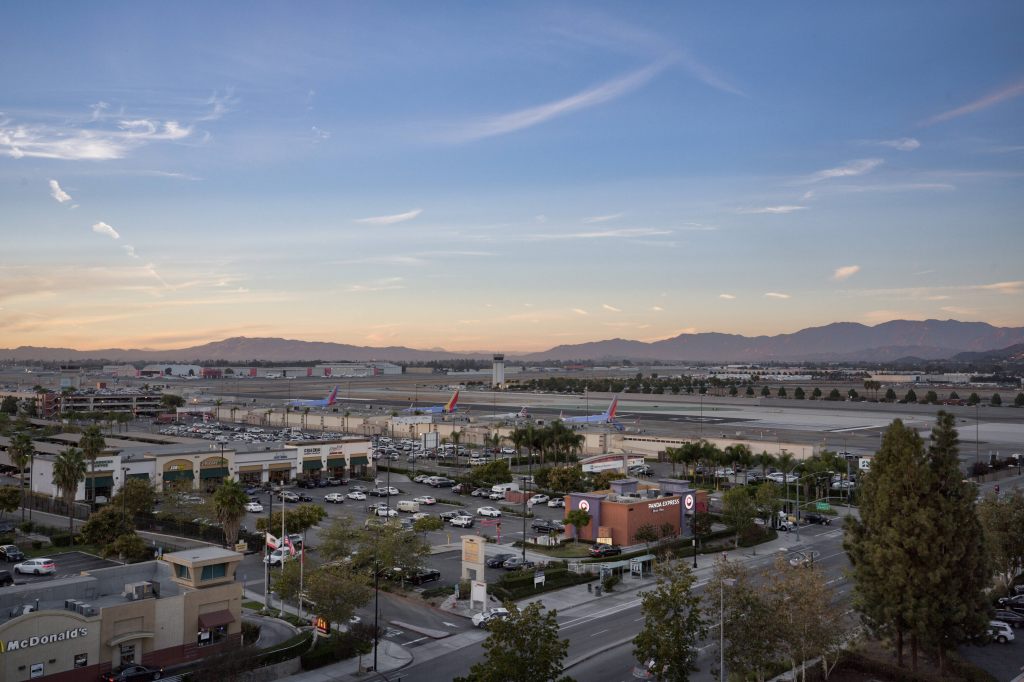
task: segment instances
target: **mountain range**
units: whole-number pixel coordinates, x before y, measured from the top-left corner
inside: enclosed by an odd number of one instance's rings
[[[846,321],[803,329],[794,333],[751,337],[713,332],[688,334],[653,342],[617,339],[559,346],[536,353],[505,355],[510,360],[539,361],[646,361],[679,362],[851,361],[884,362],[910,357],[931,360],[950,359],[960,353],[990,351],[1024,343],[1024,327],[996,327],[986,323],[949,320],[895,320],[871,326]],[[88,360],[163,362],[206,362],[220,360],[229,362],[365,361],[413,362],[459,358],[490,360],[490,353],[464,353],[439,350],[419,350],[401,346],[370,347],[275,338],[236,337],[197,346],[171,350],[105,349],[82,351],[67,348],[25,347],[0,350],[0,362],[80,362]]]

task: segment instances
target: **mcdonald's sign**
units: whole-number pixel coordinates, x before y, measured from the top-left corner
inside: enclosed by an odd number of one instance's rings
[[[330,622],[325,618],[321,616],[316,616],[314,619],[314,624],[316,631],[320,634],[326,635],[330,634]]]

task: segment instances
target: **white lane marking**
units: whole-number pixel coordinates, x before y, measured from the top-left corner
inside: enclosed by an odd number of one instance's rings
[[[445,621],[443,621],[443,625],[444,625],[451,628],[456,628],[459,626],[456,624]]]
[[[606,629],[592,634],[591,637],[594,637],[609,631],[611,629]]]
[[[636,606],[640,604],[643,600],[638,599],[613,607],[601,611],[576,618],[568,621],[560,625],[560,629],[565,629],[589,622]]]
[[[427,635],[422,637],[418,638],[405,643],[405,645],[409,645],[417,643],[424,640],[428,639]]]

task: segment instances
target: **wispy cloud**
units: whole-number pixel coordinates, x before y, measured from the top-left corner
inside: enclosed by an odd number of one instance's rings
[[[92,231],[98,234],[104,235],[116,240],[120,238],[119,233],[110,225],[104,222],[99,222],[92,225]]]
[[[792,297],[789,294],[776,292],[767,292],[763,294],[766,297],[778,299],[788,299]]]
[[[1016,294],[1024,291],[1024,281],[1007,281],[984,285],[979,285],[972,288],[989,291],[994,291],[1005,294]]]
[[[853,160],[845,165],[819,171],[806,178],[806,182],[814,183],[829,179],[836,178],[858,176],[868,173],[884,163],[884,159],[873,158]]]
[[[608,222],[615,220],[624,216],[624,213],[617,213],[606,215],[594,216],[586,218],[582,222],[586,224],[592,224]]]
[[[50,194],[57,202],[64,203],[72,200],[72,197],[61,188],[57,180],[53,179],[49,180]]]
[[[724,293],[720,294],[719,293],[719,298],[725,300],[735,300],[736,296],[732,294]]]
[[[914,138],[908,137],[899,138],[887,140],[880,140],[874,143],[878,145],[892,148],[901,151],[912,151],[918,149],[921,145],[920,141]]]
[[[61,160],[87,160],[100,161],[124,158],[130,151],[147,144],[159,141],[177,141],[189,136],[192,129],[180,125],[176,120],[161,121],[154,119],[130,119],[119,121],[116,129],[94,127],[90,128],[60,128],[39,124],[31,125],[15,124],[8,120],[0,120],[0,151],[14,158],[43,158]]]
[[[137,254],[133,245],[123,245],[122,247],[125,251],[128,256],[135,259],[141,258]]]
[[[602,308],[607,311],[616,313],[621,312],[621,309],[615,307],[608,304],[602,304]]]
[[[330,139],[331,133],[323,129],[313,125],[311,129],[316,142],[323,141]]]
[[[645,85],[667,67],[676,58],[665,58],[657,61],[641,69],[556,101],[471,123],[444,137],[450,142],[467,142],[511,133],[538,125],[554,118],[611,101]]]
[[[1020,80],[1006,87],[960,107],[937,114],[920,122],[920,126],[928,126],[946,121],[987,109],[991,107],[1024,94],[1024,80]]]
[[[405,288],[402,277],[391,277],[389,278],[384,278],[363,283],[356,283],[347,287],[346,291],[350,293],[364,293],[403,289]]]
[[[376,225],[390,225],[404,222],[415,219],[423,212],[422,209],[415,209],[404,213],[364,218],[355,220],[358,223]]]
[[[741,214],[787,214],[807,209],[807,206],[797,205],[780,205],[776,206],[771,206],[754,208],[738,209],[737,212]]]
[[[974,309],[955,306],[943,306],[940,310],[951,314],[963,316],[970,316],[977,315],[978,311]]]
[[[859,265],[850,265],[848,266],[843,266],[836,269],[833,274],[832,279],[836,281],[842,281],[847,279],[858,273],[861,269]]]
[[[91,111],[91,121],[98,121],[104,114],[104,113],[110,106],[107,102],[99,101],[90,107]]]
[[[214,121],[219,119],[233,110],[237,106],[239,102],[238,98],[234,97],[233,89],[229,88],[222,94],[214,92],[206,103],[210,108],[209,112],[198,118],[197,121]]]
[[[585,316],[589,315],[589,314],[586,310],[579,308],[573,308],[572,311],[578,315]]]
[[[671,230],[651,228],[624,228],[584,232],[536,234],[527,236],[528,239],[535,240],[592,239],[607,239],[624,238],[629,239],[656,236],[663,236],[673,234]]]
[[[663,307],[656,305],[655,305],[651,307],[651,310],[655,312],[661,312],[665,309]]]

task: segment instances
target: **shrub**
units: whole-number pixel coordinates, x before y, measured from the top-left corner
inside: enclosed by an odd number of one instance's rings
[[[15,544],[15,538],[10,535],[4,535],[0,537],[0,544]]]
[[[41,549],[43,545],[42,541],[38,540],[33,540],[31,543],[32,548],[35,550],[39,550]]]
[[[251,645],[258,640],[261,628],[260,626],[254,623],[246,621],[243,621],[241,627],[242,640],[243,646]]]
[[[51,536],[51,540],[54,546],[61,547],[66,547],[72,545],[72,534],[64,532],[66,533],[57,533]]]
[[[19,524],[19,529],[24,533],[30,533],[34,530],[35,525],[33,521],[25,521]]]
[[[621,582],[621,576],[614,574],[608,574],[602,581],[602,587],[605,592],[612,592],[615,586]]]

